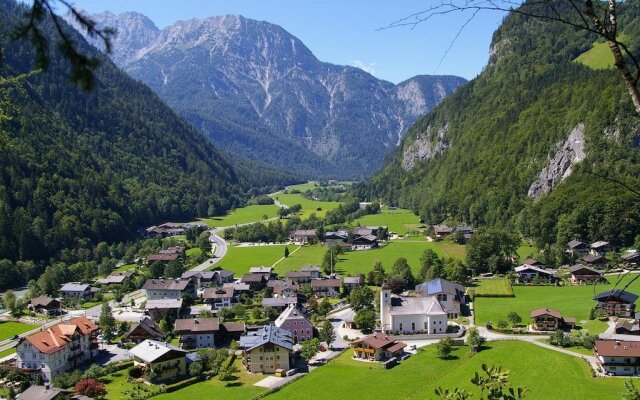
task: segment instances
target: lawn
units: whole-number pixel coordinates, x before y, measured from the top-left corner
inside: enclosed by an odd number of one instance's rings
[[[284,256],[284,251],[285,245],[267,245],[263,246],[258,245],[254,246],[239,247],[233,246],[228,246],[227,252],[224,258],[212,267],[221,267],[227,270],[234,272],[235,276],[238,277],[248,272],[249,268],[255,266],[271,266],[277,261]],[[289,246],[290,251],[294,250],[296,246]]]
[[[251,205],[246,207],[236,209],[232,211],[225,216],[219,217],[202,218],[201,221],[205,222],[210,227],[227,227],[254,222],[263,221],[266,214],[268,220],[277,216],[278,207],[274,205]]]
[[[539,257],[539,252],[537,248],[533,246],[523,245],[522,245],[518,247],[517,252],[521,262],[531,257],[531,258],[535,258]]]
[[[311,246],[288,246],[291,253],[288,258],[281,260],[276,266],[276,271],[283,275],[286,271],[298,270],[302,267],[308,265],[321,265],[323,257],[327,249],[325,246],[315,245]]]
[[[162,394],[152,398],[155,400],[202,399],[248,400],[266,391],[266,389],[261,387],[255,386],[253,384],[265,378],[267,376],[258,374],[251,375],[246,372],[239,359],[234,363],[238,371],[234,375],[234,379],[227,382],[222,382],[216,378],[191,385],[172,393]]]
[[[403,235],[411,231],[416,231],[419,225],[420,218],[411,211],[402,209],[392,210],[385,209],[378,214],[366,215],[354,221],[353,224],[355,226],[359,225],[364,226],[387,226],[390,232],[392,232]]]
[[[113,272],[123,272],[135,269],[137,266],[137,264],[133,263],[129,264],[125,264],[115,269]]]
[[[32,324],[28,324],[10,321],[5,322],[0,322],[0,341],[11,338],[12,336],[21,334],[25,332],[29,331],[38,327],[40,325]]]
[[[14,346],[13,348],[5,349],[7,350],[0,351],[0,358],[3,358],[10,355],[15,353],[16,352],[16,348]]]
[[[294,194],[290,193],[285,194],[283,193],[279,193],[273,197],[289,207],[299,203],[303,209],[297,215],[302,219],[307,219],[313,212],[319,217],[324,217],[327,211],[337,208],[342,203],[338,202],[331,202],[310,200],[305,198],[299,193]]]
[[[593,47],[573,60],[594,69],[609,69],[614,67],[614,58],[608,45],[603,42],[594,42]]]
[[[579,321],[587,321],[590,310],[595,303],[592,299],[594,294],[611,289],[613,284],[608,285],[586,286],[568,286],[564,287],[548,286],[513,286],[515,298],[477,298],[474,304],[477,325],[482,325],[489,321],[495,322],[506,319],[507,314],[512,311],[517,312],[525,321],[529,321],[529,316],[531,311],[538,308],[547,307],[560,311],[564,316],[576,317],[578,325],[582,325]],[[597,320],[588,322],[582,327],[588,329],[591,334],[600,333],[606,329],[606,324]],[[640,293],[640,281],[638,280],[631,284],[627,290],[633,293]],[[629,278],[624,278],[618,288],[623,287]],[[614,278],[609,277],[610,282],[614,282]]]
[[[131,399],[131,394],[125,394],[124,391],[130,392],[135,389],[139,391],[145,390],[150,391],[154,391],[158,389],[157,386],[150,386],[143,384],[135,384],[127,382],[127,370],[125,369],[114,373],[104,378],[105,387],[107,391],[106,399],[109,400]]]
[[[512,295],[513,291],[511,285],[507,279],[501,278],[499,279],[482,279],[476,287],[471,288],[476,295],[483,296],[501,296]]]
[[[457,349],[450,360],[441,360],[436,356],[435,345],[429,347],[390,370],[380,369],[377,365],[352,360],[349,350],[337,359],[271,395],[267,399],[308,400],[320,398],[344,398],[347,392],[350,399],[435,399],[434,388],[439,387],[452,388],[458,386],[477,394],[470,381],[476,371],[480,371],[482,363],[500,366],[511,370],[510,382],[516,386],[526,386],[530,391],[527,395],[527,400],[570,399],[619,399],[624,383],[621,379],[592,378],[589,366],[580,359],[523,342],[491,342],[488,348],[469,359],[467,348]]]

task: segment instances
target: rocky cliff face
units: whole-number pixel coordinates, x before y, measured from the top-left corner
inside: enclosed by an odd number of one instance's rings
[[[528,196],[532,198],[537,198],[545,194],[547,194],[563,180],[567,178],[571,175],[574,166],[584,160],[586,156],[585,147],[584,124],[580,122],[571,132],[567,139],[559,145],[554,155],[550,160],[547,166],[541,170],[536,181],[533,182],[528,191]]]
[[[368,175],[377,169],[387,152],[397,146],[407,130],[419,116],[427,112],[466,80],[451,76],[418,76],[396,85],[379,79],[357,68],[320,62],[302,42],[278,26],[237,16],[227,16],[181,21],[158,32],[146,28],[142,17],[132,19],[129,12],[123,20],[104,14],[92,16],[101,23],[114,25],[127,39],[118,39],[113,57],[131,76],[144,82],[222,148],[251,158],[269,162],[280,167],[318,176],[354,177]],[[139,26],[141,31],[139,41],[132,40]]]
[[[449,148],[450,144],[445,137],[448,129],[448,124],[436,130],[432,125],[429,125],[424,133],[416,136],[416,138],[403,152],[401,163],[403,169],[406,171],[413,169],[418,161],[431,159],[437,155],[442,153]]]

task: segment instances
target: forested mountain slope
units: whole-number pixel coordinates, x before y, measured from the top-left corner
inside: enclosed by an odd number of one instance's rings
[[[114,26],[120,33],[114,44],[113,59],[133,77],[144,82],[211,139],[221,149],[310,177],[337,177],[346,178],[368,176],[378,168],[385,155],[398,144],[410,125],[466,80],[452,76],[417,76],[397,85],[379,79],[358,68],[320,62],[301,41],[280,27],[269,23],[230,15],[177,22],[162,30],[154,31],[144,16],[134,13],[115,14],[107,13],[91,15],[102,26]]]
[[[241,201],[240,181],[233,169],[208,140],[169,108],[146,86],[130,78],[109,60],[88,44],[71,27],[67,27],[82,52],[102,56],[102,64],[96,73],[93,91],[85,92],[69,82],[69,64],[54,44],[49,48],[50,66],[46,71],[34,74],[21,82],[20,86],[4,84],[0,88],[8,103],[1,113],[11,118],[0,126],[0,259],[43,260],[60,256],[68,262],[85,258],[98,241],[125,241],[141,226],[170,219],[186,219],[223,212]],[[21,20],[27,8],[10,0],[0,0],[0,40],[5,52],[0,74],[9,77],[31,71],[34,61],[34,51],[31,44],[23,40],[11,41],[9,35]],[[50,37],[55,37],[52,21],[48,20],[44,25]]]
[[[640,120],[634,110],[621,78],[615,69],[594,70],[573,60],[590,49],[597,39],[595,35],[556,23],[551,23],[511,13],[494,35],[489,63],[478,77],[460,88],[412,127],[398,150],[388,158],[387,165],[367,183],[358,187],[361,198],[380,198],[388,202],[415,210],[429,223],[462,222],[478,226],[499,226],[515,228],[544,247],[557,242],[562,245],[574,238],[607,240],[617,245],[630,245],[638,233],[640,198],[620,185],[597,176],[604,175],[638,187],[639,165]],[[637,53],[640,34],[640,2],[632,0],[620,4],[620,22],[623,33]],[[567,2],[556,2],[559,8],[569,13]]]

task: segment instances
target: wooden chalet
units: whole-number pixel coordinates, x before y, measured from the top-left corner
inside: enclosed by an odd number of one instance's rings
[[[590,284],[596,282],[601,282],[605,280],[602,273],[588,266],[580,264],[577,264],[570,268],[569,271],[571,275],[571,282],[575,284]]]
[[[597,294],[593,299],[597,301],[596,308],[605,311],[609,316],[624,317],[628,318],[634,316],[635,303],[638,298],[638,296],[632,293],[619,289],[614,289]]]
[[[542,308],[531,311],[530,315],[532,322],[532,329],[539,331],[552,331],[575,328],[576,319],[572,317],[563,317],[559,311],[547,308]]]

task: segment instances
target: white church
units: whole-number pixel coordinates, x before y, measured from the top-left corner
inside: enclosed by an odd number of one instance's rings
[[[443,334],[447,332],[447,314],[435,296],[418,297],[400,296],[392,294],[387,285],[385,283],[380,290],[380,318],[382,330],[387,333],[398,334]]]

